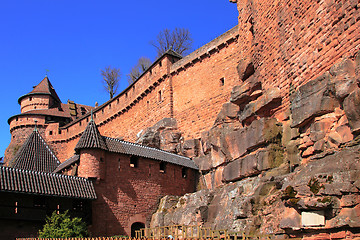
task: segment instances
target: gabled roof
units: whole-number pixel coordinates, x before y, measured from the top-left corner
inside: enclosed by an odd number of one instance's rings
[[[45,141],[41,136],[36,128],[34,130],[19,150],[13,159],[9,162],[9,166],[15,168],[29,170],[45,172],[53,172],[54,169],[57,168],[60,162]]]
[[[92,117],[88,124],[86,128],[82,134],[75,148],[75,152],[76,151],[80,149],[89,149],[89,148],[93,149],[97,149],[108,150],[108,149],[104,140],[97,128],[97,127]]]
[[[0,192],[14,192],[18,193],[42,195],[86,199],[92,200],[96,199],[96,195],[94,187],[91,181],[85,178],[70,176],[58,174],[18,169],[7,167],[0,167]]]
[[[53,97],[54,99],[60,103],[61,103],[61,101],[47,76],[36,86],[35,86],[33,90],[29,93],[20,97],[18,100],[18,101],[20,105],[21,99],[22,99],[27,96],[36,95],[49,95]]]

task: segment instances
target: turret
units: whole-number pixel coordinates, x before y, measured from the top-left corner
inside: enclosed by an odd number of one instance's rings
[[[31,91],[31,92],[22,96],[18,99],[18,103],[20,104],[21,108],[21,113],[27,112],[28,111],[37,109],[41,109],[60,108],[61,106],[61,102],[55,90],[51,84],[47,76]]]
[[[78,176],[83,177],[96,179],[97,180],[104,179],[105,175],[105,154],[108,149],[107,145],[100,133],[92,117],[79,140],[74,150],[80,155],[80,162],[78,170]]]

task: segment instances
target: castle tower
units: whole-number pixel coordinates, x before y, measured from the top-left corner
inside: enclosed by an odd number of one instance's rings
[[[18,99],[18,103],[20,104],[21,108],[21,113],[27,112],[33,110],[40,109],[61,108],[61,102],[55,90],[49,80],[47,76],[31,91],[31,92],[22,96]]]
[[[98,180],[105,178],[105,152],[108,148],[95,123],[92,117],[81,137],[76,145],[75,150],[80,156],[80,164],[78,170],[78,176],[83,177],[90,178]]]

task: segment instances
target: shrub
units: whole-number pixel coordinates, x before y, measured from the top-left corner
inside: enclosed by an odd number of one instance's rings
[[[70,218],[68,211],[58,214],[54,211],[51,216],[52,217],[47,216],[45,225],[44,225],[43,229],[39,231],[39,238],[55,238],[76,237],[88,237],[87,227],[85,223],[83,222],[81,218]]]

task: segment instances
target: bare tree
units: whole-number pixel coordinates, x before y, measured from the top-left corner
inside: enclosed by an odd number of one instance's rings
[[[110,100],[116,94],[121,76],[121,73],[119,68],[112,68],[110,65],[103,70],[101,70],[101,74],[103,78],[103,85],[105,89],[109,94],[110,96]]]
[[[165,53],[165,52],[171,48],[176,52],[183,56],[183,55],[187,54],[189,50],[191,50],[192,45],[193,41],[190,33],[188,29],[184,28],[176,28],[172,31],[166,28],[167,29],[161,30],[157,36],[157,37],[156,41],[152,41],[149,43],[157,49],[157,51],[158,57]]]
[[[128,80],[128,83],[131,84],[137,80],[141,75],[144,72],[149,68],[151,64],[151,60],[149,58],[145,57],[140,57],[136,65],[133,67],[132,68],[130,72],[127,76]]]

